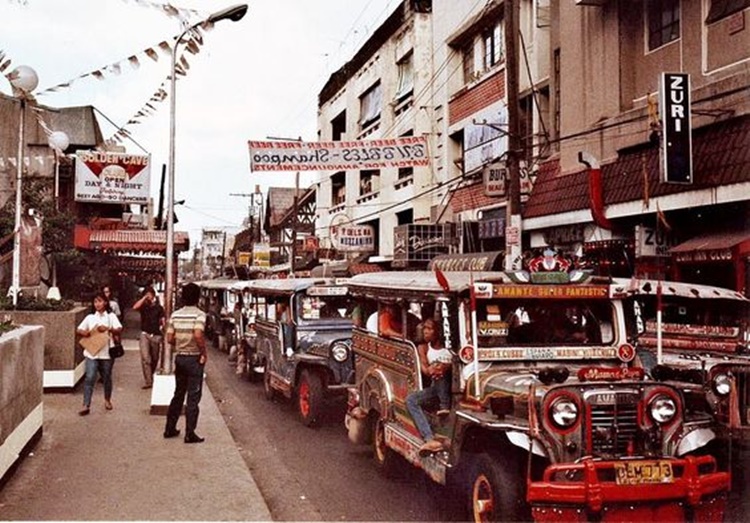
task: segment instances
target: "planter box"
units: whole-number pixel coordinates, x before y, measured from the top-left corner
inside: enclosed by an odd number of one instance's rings
[[[79,337],[76,332],[76,328],[88,313],[89,308],[81,306],[67,311],[0,311],[1,315],[10,317],[17,325],[40,325],[45,328],[44,353],[44,388],[71,391],[83,377],[85,373],[83,350],[78,343]]]
[[[43,408],[44,335],[45,329],[39,326],[24,326],[0,336],[0,485],[21,456],[42,436]]]

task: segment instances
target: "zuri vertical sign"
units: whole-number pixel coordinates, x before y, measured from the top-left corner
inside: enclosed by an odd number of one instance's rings
[[[691,126],[690,89],[690,78],[688,74],[676,73],[663,73],[661,79],[661,99],[662,141],[660,150],[662,173],[662,179],[669,183],[692,183],[692,149]]]

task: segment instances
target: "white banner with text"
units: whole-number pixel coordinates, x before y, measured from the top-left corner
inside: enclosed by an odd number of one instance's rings
[[[429,166],[426,137],[401,137],[399,138],[353,141],[307,142],[295,141],[249,141],[251,171],[335,171],[361,169],[373,169]]]

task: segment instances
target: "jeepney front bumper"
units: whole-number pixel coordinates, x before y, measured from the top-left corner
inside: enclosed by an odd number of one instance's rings
[[[587,521],[593,516],[600,521],[723,521],[726,497],[731,484],[729,472],[718,472],[715,459],[711,456],[687,457],[681,459],[596,461],[588,457],[576,463],[551,465],[545,469],[542,481],[529,481],[527,499],[531,506],[533,518],[536,522]]]

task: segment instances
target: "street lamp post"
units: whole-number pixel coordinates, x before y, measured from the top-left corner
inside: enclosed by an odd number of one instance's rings
[[[22,205],[22,189],[25,142],[25,115],[27,98],[38,85],[38,78],[36,72],[28,66],[18,66],[8,76],[15,95],[19,97],[20,107],[18,151],[17,160],[15,214],[13,262],[12,267],[12,285],[8,293],[12,296],[13,307],[17,306],[20,289],[20,264]]]
[[[53,151],[55,157],[54,188],[55,209],[59,211],[60,207],[59,180],[60,158],[68,147],[70,143],[69,137],[65,132],[59,131],[53,131],[48,137],[48,145]],[[48,289],[47,299],[61,300],[59,289],[57,285],[57,279],[56,262],[53,256],[51,259],[52,279],[52,286]]]
[[[172,49],[171,58],[170,93],[170,124],[169,147],[169,167],[168,174],[169,178],[168,191],[166,261],[165,290],[165,302],[164,306],[166,317],[169,318],[173,309],[174,285],[174,199],[175,177],[175,138],[176,124],[175,120],[176,104],[176,73],[177,51],[178,47],[186,35],[197,27],[206,23],[211,24],[227,19],[235,22],[241,20],[247,12],[248,6],[244,4],[239,4],[214,13],[204,20],[184,29],[177,39]]]

